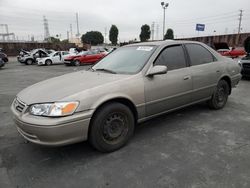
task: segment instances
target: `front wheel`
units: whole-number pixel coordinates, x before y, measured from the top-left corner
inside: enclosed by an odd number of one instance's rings
[[[28,59],[26,62],[26,65],[32,65],[33,64],[33,60],[32,59]]]
[[[74,62],[75,67],[76,66],[80,66],[80,62],[81,61],[77,60],[75,61]]]
[[[52,65],[52,61],[51,60],[47,60],[46,59],[45,64],[49,66]]]
[[[230,88],[229,87],[228,83],[224,80],[220,80],[213,94],[211,99],[208,102],[209,107],[216,110],[221,109],[226,105],[229,93]]]
[[[116,150],[124,146],[129,140],[133,136],[135,122],[133,113],[131,111],[128,107],[122,104],[118,103],[108,103],[99,109],[95,114],[91,123],[90,132],[89,137],[90,135],[90,142],[94,148],[102,152],[111,152]]]

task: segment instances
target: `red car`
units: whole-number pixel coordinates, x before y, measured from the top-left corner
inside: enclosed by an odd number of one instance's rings
[[[223,56],[232,57],[230,58],[235,58],[239,57],[244,56],[246,55],[246,51],[244,49],[238,48],[237,49],[235,48],[230,49],[227,43],[221,42],[223,43],[214,43],[215,48],[217,51],[218,52]]]
[[[80,66],[82,64],[91,64],[95,63],[101,59],[106,55],[105,53],[101,53],[97,51],[87,51],[87,52],[81,55],[82,56],[77,56],[73,57],[71,56],[65,59],[65,63],[70,63],[70,65]]]

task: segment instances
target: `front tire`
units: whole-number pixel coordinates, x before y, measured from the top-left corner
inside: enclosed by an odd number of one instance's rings
[[[130,109],[126,106],[122,104],[118,103],[108,103],[100,108],[95,114],[91,123],[90,131],[89,135],[90,141],[93,147],[102,152],[111,152],[117,150],[125,145],[129,140],[132,136],[134,132],[135,121],[134,116]]]
[[[81,64],[79,60],[75,60],[77,61],[74,61],[74,65],[76,66],[80,66],[80,64]]]
[[[220,80],[213,94],[211,99],[208,102],[209,107],[212,109],[219,110],[217,109],[222,109],[226,104],[228,99],[230,88],[229,89],[229,84],[224,80]]]
[[[33,64],[33,60],[32,59],[28,59],[27,61],[26,59],[26,65],[32,65]]]
[[[49,66],[52,65],[52,61],[51,60],[47,60],[46,59],[45,64]]]

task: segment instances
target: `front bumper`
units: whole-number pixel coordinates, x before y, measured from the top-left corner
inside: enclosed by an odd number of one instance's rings
[[[83,112],[75,113],[74,115],[70,116],[54,118],[46,117],[34,116],[27,113],[19,113],[12,104],[11,109],[14,115],[14,121],[16,124],[18,132],[27,140],[33,143],[48,146],[59,146],[66,145],[82,141],[87,140],[88,136],[88,130],[90,122],[90,118],[93,112],[91,110]]]
[[[64,60],[64,64],[67,65],[74,65],[73,60]]]
[[[45,62],[41,61],[37,61],[39,60],[36,61],[37,65],[45,65]]]
[[[26,59],[22,57],[18,56],[17,59],[17,61],[21,63],[25,63]]]

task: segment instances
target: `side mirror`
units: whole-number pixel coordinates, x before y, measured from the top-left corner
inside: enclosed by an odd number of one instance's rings
[[[157,66],[152,67],[148,73],[147,76],[151,76],[165,74],[167,73],[167,67],[165,66],[159,65],[155,65]]]

